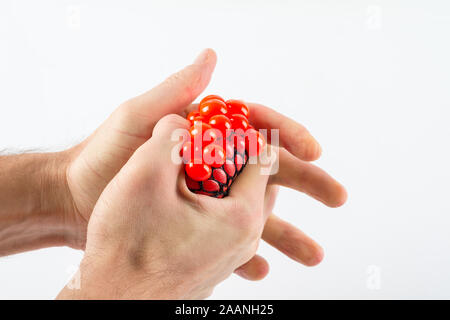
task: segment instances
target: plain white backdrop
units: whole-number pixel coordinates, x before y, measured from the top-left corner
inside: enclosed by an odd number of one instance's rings
[[[96,1],[69,0],[37,1],[1,0],[0,5],[0,149],[61,150],[78,142],[88,135],[123,101],[150,88],[178,69],[189,63],[202,48],[213,47],[218,55],[218,65],[211,83],[205,92],[266,104],[304,124],[320,141],[324,150],[322,158],[317,163],[342,182],[349,191],[349,203],[338,209],[330,209],[297,192],[282,189],[275,210],[277,214],[295,224],[318,241],[325,248],[325,259],[319,267],[309,268],[297,264],[263,243],[259,251],[272,264],[269,276],[261,282],[249,282],[233,276],[218,287],[211,298],[291,298],[295,299],[332,298],[388,299],[395,298],[450,298],[450,142],[450,3],[446,1],[349,0],[255,1]],[[83,253],[66,248],[52,248],[0,258],[0,298],[53,299],[76,269]]]

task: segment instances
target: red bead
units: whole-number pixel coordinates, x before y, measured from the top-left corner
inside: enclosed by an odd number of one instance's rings
[[[185,164],[194,159],[196,159],[195,163],[201,163],[202,161],[202,149],[198,146],[194,146],[194,144],[190,141],[184,143],[180,152],[181,155]]]
[[[242,154],[245,153],[246,147],[246,143],[245,136],[237,135],[233,135],[232,138],[231,142],[233,146],[237,151],[237,152]]]
[[[249,126],[249,123],[247,119],[244,115],[240,114],[233,114],[230,119],[231,119],[232,129],[236,131],[237,130],[241,130],[245,133]]]
[[[193,110],[195,111],[190,112],[187,116],[187,120],[188,120],[193,124],[194,119],[199,116],[200,116],[200,115],[199,111]]]
[[[211,175],[212,171],[211,167],[206,164],[196,164],[191,161],[185,167],[186,172],[189,177],[196,181],[204,181],[208,179]]]
[[[203,122],[199,122],[191,127],[189,131],[189,132],[191,136],[191,140],[194,144],[196,148],[203,148],[204,143],[202,142],[205,141],[211,141],[211,135],[212,128],[210,125]],[[214,138],[214,132],[212,132],[213,135],[212,138]]]
[[[189,131],[190,134],[192,139],[193,139],[201,134],[203,135],[206,131],[212,128],[209,124],[202,122],[200,122],[195,125],[192,126]]]
[[[214,169],[213,175],[214,179],[223,184],[225,184],[227,181],[227,177],[225,172],[221,169],[216,169],[215,171]]]
[[[217,168],[222,166],[225,162],[226,157],[223,148],[216,144],[212,143],[207,146],[203,149],[203,162],[213,167]]]
[[[224,163],[224,168],[226,172],[229,176],[233,177],[236,171],[235,165],[234,165],[233,161],[227,160],[225,164]]]
[[[206,191],[210,192],[214,192],[219,191],[220,187],[218,183],[219,182],[217,182],[213,180],[207,180],[203,182],[203,189]]]
[[[249,109],[248,107],[243,101],[239,100],[235,100],[231,99],[233,100],[227,100],[226,103],[228,109],[228,113],[233,114],[241,114],[248,118],[249,114]]]
[[[246,131],[245,142],[245,146],[249,156],[255,156],[259,155],[262,151],[266,143],[265,139],[262,134],[254,129],[250,129]]]
[[[234,147],[229,143],[226,144],[226,148],[225,150],[226,156],[228,159],[232,159],[234,156]]]
[[[203,116],[198,115],[198,116],[195,117],[191,123],[193,124],[191,125],[201,125],[201,122],[205,122],[205,120]]]
[[[229,118],[227,116],[223,115],[214,115],[216,116],[212,116],[209,120],[209,123],[212,127],[217,129],[221,131],[222,135],[222,137],[228,137],[231,133],[231,122]]]
[[[206,121],[210,119],[209,118],[215,115],[223,114],[223,115],[227,114],[227,108],[226,104],[222,101],[217,99],[211,99],[213,100],[208,100],[203,103],[199,105],[199,109],[200,115],[204,117]]]
[[[200,189],[200,186],[199,182],[192,179],[188,176],[185,177],[187,187],[192,190],[196,190]]]
[[[200,105],[205,102],[209,100],[215,99],[225,102],[225,100],[221,97],[217,95],[209,95],[205,97],[200,101],[199,105]]]
[[[213,128],[211,128],[204,133],[203,138],[203,142],[206,144],[213,143],[218,140],[221,140],[222,136],[222,134],[220,130]]]
[[[244,161],[241,155],[237,154],[235,158],[236,170],[239,171],[240,171],[243,165]]]

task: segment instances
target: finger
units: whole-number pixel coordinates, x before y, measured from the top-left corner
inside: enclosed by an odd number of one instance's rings
[[[265,156],[273,153],[269,152],[262,152],[260,157],[249,157],[246,167],[239,176],[238,176],[230,189],[229,198],[247,203],[254,208],[258,208],[263,203],[263,199],[269,177],[271,163],[266,165],[262,163],[267,163],[267,159]],[[268,144],[267,148],[272,148]]]
[[[147,116],[154,116],[158,119],[167,114],[172,113],[179,113],[197,98],[200,93],[204,90],[209,83],[216,64],[217,58],[215,52],[211,49],[206,49],[199,54],[194,63],[172,75],[159,85],[145,93],[133,99],[133,102],[136,106],[135,111]]]
[[[262,239],[292,259],[307,266],[312,266],[316,265],[322,261],[324,256],[323,249],[313,240],[294,226],[284,221],[272,214],[269,217],[267,221],[263,232]]]
[[[216,63],[216,56],[213,50],[207,49],[201,53],[194,63],[170,77],[165,81],[153,89],[121,105],[88,140],[86,148],[82,149],[80,160],[75,163],[72,170],[82,172],[84,176],[80,180],[88,181],[90,186],[97,191],[97,198],[107,184],[117,173],[139,147],[151,137],[154,126],[159,119],[165,115],[172,113],[178,113],[196,98],[208,84]]]
[[[249,121],[256,129],[268,129],[268,137],[270,137],[270,129],[279,129],[279,139],[280,146],[285,147],[290,152],[300,159],[307,161],[317,160],[321,154],[321,148],[319,144],[304,126],[289,118],[265,106],[254,103],[248,103],[250,110]]]
[[[275,184],[270,184],[272,185],[267,185],[264,200],[264,221],[266,221],[273,211],[278,194],[279,190],[279,186]]]
[[[176,153],[178,159],[182,143],[190,138],[189,131],[190,124],[188,120],[178,115],[174,114],[170,114],[165,116],[159,120],[155,126],[151,140],[152,142],[152,148],[158,152],[163,157],[169,156],[173,153]],[[177,147],[179,149],[173,149]]]
[[[262,257],[256,254],[252,259],[237,269],[236,268],[235,273],[243,278],[248,280],[255,281],[265,278],[269,271],[269,265],[267,261]]]
[[[160,84],[148,91],[128,101],[121,106],[119,112],[126,115],[121,117],[121,121],[119,130],[124,131],[131,135],[149,138],[152,132],[153,127],[159,119],[168,114],[180,114],[189,104],[193,102],[209,83],[216,64],[217,58],[215,52],[211,49],[205,49],[196,59],[193,64],[189,65],[180,71],[170,76]]]
[[[281,147],[279,153],[279,171],[274,175],[270,175],[269,184],[275,184],[294,189],[307,194],[331,207],[338,207],[344,204],[347,199],[347,193],[344,187],[323,170],[316,166],[307,162],[298,159]]]

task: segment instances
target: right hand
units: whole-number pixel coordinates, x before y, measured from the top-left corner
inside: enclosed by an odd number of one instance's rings
[[[152,136],[154,125],[165,115],[175,113],[184,116],[198,105],[190,105],[201,93],[209,83],[216,63],[216,56],[213,50],[207,49],[199,56],[193,64],[174,74],[153,89],[122,104],[93,134],[80,144],[62,153],[64,161],[57,160],[63,167],[60,171],[65,172],[61,190],[65,190],[62,199],[68,199],[59,206],[64,208],[61,218],[67,230],[65,238],[67,245],[79,249],[85,249],[87,226],[93,209],[103,190],[141,145]],[[320,146],[308,131],[300,124],[267,107],[257,104],[250,104],[250,121],[256,129],[280,129],[280,171],[269,179],[264,202],[265,212],[270,216],[266,223],[262,239],[294,260],[308,266],[316,265],[322,260],[323,250],[316,242],[294,226],[275,216],[272,212],[279,185],[291,188],[307,194],[331,207],[342,205],[346,199],[345,188],[325,172],[309,162],[318,158],[321,152]],[[237,274],[249,280],[259,280],[267,274],[269,266],[265,259],[257,255],[251,261],[236,270]]]
[[[81,290],[63,289],[58,298],[133,299],[199,299],[208,297],[216,285],[228,277],[233,271],[247,262],[254,256],[268,215],[264,213],[264,197],[269,176],[260,174],[260,164],[248,164],[243,172],[235,182],[228,197],[220,199],[194,194],[187,189],[182,168],[172,161],[173,148],[179,147],[179,142],[170,141],[171,133],[178,128],[189,128],[188,121],[176,115],[169,115],[161,119],[156,125],[151,138],[139,148],[111,182],[107,186],[97,202],[89,222],[85,255],[80,266]]]

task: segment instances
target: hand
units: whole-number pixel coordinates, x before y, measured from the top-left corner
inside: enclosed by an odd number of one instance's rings
[[[317,160],[321,154],[321,148],[317,141],[313,138],[306,128],[294,121],[265,106],[254,103],[248,103],[250,110],[250,123],[257,129],[279,129],[279,171],[269,178],[264,201],[264,213],[269,216],[262,235],[262,239],[292,259],[306,266],[314,266],[321,262],[324,256],[323,249],[312,239],[296,227],[281,219],[272,213],[279,187],[284,186],[307,194],[317,200],[332,208],[342,206],[348,197],[345,188],[324,171],[308,161]],[[263,257],[256,255],[250,261],[236,270],[237,274],[249,280],[259,280],[265,277],[270,269],[268,263]],[[197,109],[198,105],[194,104],[188,107],[186,113]]]
[[[249,164],[236,181],[228,197],[220,199],[194,194],[187,189],[183,172],[171,159],[173,148],[180,144],[171,140],[171,133],[178,128],[189,129],[189,122],[177,115],[170,115],[161,119],[154,129],[152,138],[142,145],[107,186],[98,200],[89,222],[85,256],[79,270],[81,288],[77,291],[65,287],[58,298],[107,299],[200,299],[208,297],[216,285],[228,277],[235,269],[244,264],[255,254],[267,216],[263,213],[264,199],[268,176],[260,174],[260,164]]]
[[[164,115],[181,113],[204,89],[208,85],[216,63],[216,54],[211,50],[205,50],[197,58],[194,63],[173,75],[151,90],[120,105],[111,115],[93,134],[80,144],[65,152],[67,161],[63,163],[66,169],[68,197],[63,198],[71,198],[73,203],[65,214],[67,223],[72,231],[67,237],[68,246],[84,250],[86,239],[86,228],[93,209],[102,191],[141,145],[151,137],[154,126]]]
[[[196,62],[175,74],[153,89],[124,103],[87,139],[79,145],[65,152],[65,161],[60,162],[66,167],[67,189],[68,196],[62,198],[71,199],[71,205],[65,205],[65,220],[68,225],[66,229],[72,230],[66,235],[67,242],[71,247],[84,249],[85,245],[87,225],[92,211],[102,191],[138,148],[151,137],[155,123],[164,115],[174,113],[184,116],[195,106],[190,104],[207,86],[216,63],[216,56],[212,50],[206,50],[197,58]],[[346,196],[345,189],[322,170],[306,162],[317,159],[321,152],[320,146],[303,126],[266,107],[256,104],[250,104],[250,122],[258,129],[282,128],[280,132],[280,169],[278,174],[270,178],[265,201],[265,212],[270,214],[274,206],[278,185],[289,187],[306,193],[332,207],[338,206],[345,202]],[[314,265],[320,262],[323,256],[323,251],[320,246],[295,227],[272,215],[267,221],[263,239],[293,259],[306,265]],[[238,274],[248,279],[255,280],[264,277],[268,270],[267,262],[259,256],[256,257],[237,270]]]

